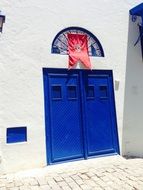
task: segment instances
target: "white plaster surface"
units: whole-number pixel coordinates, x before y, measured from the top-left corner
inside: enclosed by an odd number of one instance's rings
[[[98,0],[94,1],[88,0],[60,0],[62,1],[54,0],[10,0],[0,0],[0,9],[6,14],[6,22],[4,25],[3,32],[0,36],[0,172],[9,172],[17,170],[42,166],[46,165],[45,129],[44,112],[44,103],[43,80],[42,67],[48,67],[67,68],[68,56],[63,56],[51,54],[51,44],[56,34],[61,30],[67,27],[73,26],[77,26],[85,28],[94,34],[102,44],[105,54],[105,58],[92,57],[91,61],[93,69],[108,69],[113,70],[115,85],[115,97],[120,146],[122,148],[123,107],[124,103],[124,91],[127,47],[129,10],[143,1],[139,0]],[[28,140],[26,143],[6,144],[6,127],[27,126],[28,132]],[[140,106],[142,92],[141,88],[143,83],[139,83],[143,76],[140,69],[142,70],[141,59],[138,64],[138,70],[136,83],[132,78],[132,84],[130,88],[133,93],[130,97],[134,98],[136,92],[140,100],[138,103]],[[129,129],[129,124],[133,125],[129,117],[129,122],[127,126]],[[138,128],[141,129],[140,120],[138,123]],[[137,118],[141,119],[141,115],[137,114]],[[126,140],[129,142],[130,134]],[[133,69],[137,69],[135,63]],[[136,145],[139,140],[137,136]],[[132,132],[135,132],[132,126]],[[135,107],[138,105],[132,105]]]
[[[142,141],[143,135],[143,99],[142,101],[143,95],[143,66],[143,62],[141,50],[141,46],[140,41],[135,47],[134,45],[139,35],[139,30],[137,26],[137,25],[140,21],[140,17],[136,22],[137,23],[133,23],[130,17],[129,22],[128,42],[127,45],[127,56],[125,88],[125,92],[124,111],[124,115],[123,136],[123,154],[127,156],[139,157],[143,157],[143,139]]]

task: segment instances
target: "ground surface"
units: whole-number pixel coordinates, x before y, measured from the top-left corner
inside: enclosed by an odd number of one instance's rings
[[[13,174],[11,174],[0,176],[0,190],[115,190],[143,190],[143,159],[129,159],[127,160],[119,156],[110,156],[107,157],[92,159],[81,161],[71,162],[69,163],[50,166],[43,168],[25,171],[20,172]]]

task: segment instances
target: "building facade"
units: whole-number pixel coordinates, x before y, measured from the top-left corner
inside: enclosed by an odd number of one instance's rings
[[[120,0],[122,1],[105,0],[93,2],[88,0],[78,1],[37,0],[36,2],[32,0],[20,1],[21,0],[11,1],[0,0],[0,9],[6,14],[6,22],[4,25],[3,32],[0,37],[0,101],[0,169],[1,173],[15,171],[24,169],[44,166],[58,162],[69,161],[73,159],[86,159],[90,157],[117,154],[132,156],[143,156],[142,143],[143,122],[142,117],[142,96],[143,92],[142,73],[143,67],[140,42],[135,46],[133,46],[139,35],[139,30],[137,25],[139,17],[136,22],[132,22],[132,18],[129,14],[129,10],[143,2],[140,0]],[[85,34],[88,38],[90,61],[92,66],[92,70],[85,69],[82,64],[77,64],[76,69],[67,70],[69,61],[68,50],[68,45],[64,43],[69,33]]]

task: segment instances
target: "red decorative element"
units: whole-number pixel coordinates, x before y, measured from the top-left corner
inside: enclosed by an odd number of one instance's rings
[[[77,63],[77,62],[81,62],[86,68],[91,69],[91,65],[88,53],[87,39],[87,35],[79,34],[73,34],[69,33],[67,34],[68,38],[68,45],[69,61],[69,66],[68,68],[70,69],[74,67]]]

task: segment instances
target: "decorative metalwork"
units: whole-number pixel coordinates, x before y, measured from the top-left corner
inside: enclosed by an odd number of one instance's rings
[[[69,27],[59,32],[54,39],[52,45],[51,53],[59,54],[63,55],[67,55],[68,53],[68,42],[67,33],[85,34],[87,35],[88,43],[88,50],[89,56],[104,57],[104,52],[102,47],[99,41],[92,33],[87,30],[83,28],[77,27]]]
[[[137,25],[139,28],[139,35],[134,45],[135,46],[139,43],[137,42],[141,42],[142,57],[143,60],[143,3],[140,4],[133,8],[129,11],[131,16],[132,16],[132,21],[134,22],[138,21],[137,24]]]
[[[3,24],[4,22],[5,24],[5,16],[3,15],[1,15],[1,10],[0,12],[0,32],[2,32]]]
[[[132,15],[132,22],[136,22],[137,18],[137,16],[136,15]]]

